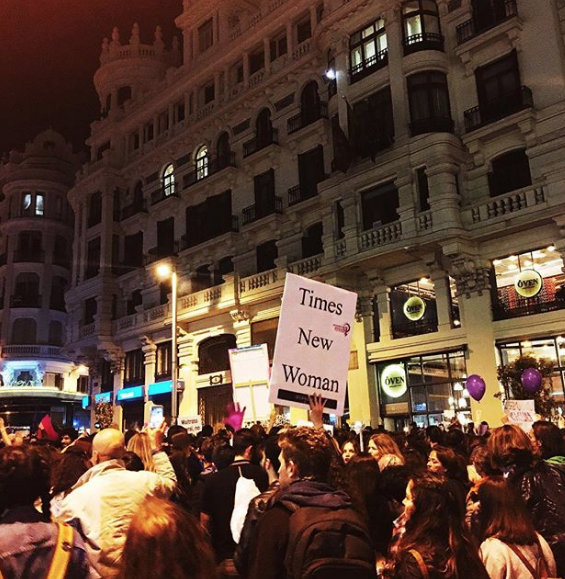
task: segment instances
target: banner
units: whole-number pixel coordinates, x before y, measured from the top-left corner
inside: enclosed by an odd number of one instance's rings
[[[517,425],[527,432],[531,430],[533,423],[538,420],[535,410],[535,404],[534,400],[506,400],[504,403],[504,412],[509,423]]]
[[[269,402],[282,405],[309,408],[308,395],[320,394],[325,400],[327,413],[343,415],[350,353],[350,344],[354,321],[357,297],[355,293],[288,273],[286,278],[275,348],[270,389]]]
[[[187,430],[188,434],[193,434],[195,435],[202,430],[202,419],[200,415],[196,416],[178,416],[178,424]]]

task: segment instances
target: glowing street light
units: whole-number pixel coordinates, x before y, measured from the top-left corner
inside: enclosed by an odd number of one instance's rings
[[[177,295],[178,281],[176,269],[175,265],[161,264],[156,269],[157,276],[162,279],[171,279],[171,330],[172,334],[171,355],[171,374],[172,380],[171,403],[171,425],[177,424],[178,412],[178,402],[177,389],[178,385],[177,334]]]

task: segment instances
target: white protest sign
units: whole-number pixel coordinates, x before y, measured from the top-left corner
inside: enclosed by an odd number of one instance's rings
[[[535,404],[534,400],[506,400],[504,403],[504,411],[509,423],[517,425],[527,432],[531,429],[533,424],[538,418],[535,411]]]
[[[325,401],[326,411],[339,415],[343,415],[349,362],[351,336],[354,322],[357,294],[329,285],[288,273],[286,278],[278,329],[271,377],[269,402],[283,405],[309,408],[308,395],[320,394]]]
[[[234,402],[239,403],[242,408],[246,406],[247,412],[251,414],[253,421],[267,419],[270,414],[270,405],[268,399],[268,387],[270,371],[268,349],[266,343],[239,349],[230,349],[229,353],[232,381],[234,389]]]
[[[196,434],[202,430],[202,419],[200,415],[196,416],[178,416],[178,424],[187,430],[188,434]]]

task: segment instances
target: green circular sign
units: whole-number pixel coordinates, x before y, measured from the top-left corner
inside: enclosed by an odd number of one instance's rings
[[[385,367],[381,374],[381,387],[384,393],[393,398],[398,398],[405,394],[407,390],[407,382],[406,373],[403,365],[397,364],[392,364]]]
[[[412,296],[404,303],[403,310],[405,316],[411,321],[418,321],[424,316],[426,307],[425,303],[420,297],[416,296]]]
[[[535,270],[531,269],[522,271],[515,277],[514,284],[515,290],[521,297],[528,298],[535,297],[542,290],[543,284],[543,277]]]

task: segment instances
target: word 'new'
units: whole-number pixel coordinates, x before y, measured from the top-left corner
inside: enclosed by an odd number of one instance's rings
[[[333,340],[323,337],[314,335],[312,337],[312,330],[304,331],[304,329],[299,327],[299,333],[298,344],[303,345],[303,340],[306,345],[316,348],[320,347],[325,350],[329,350],[333,344]]]

